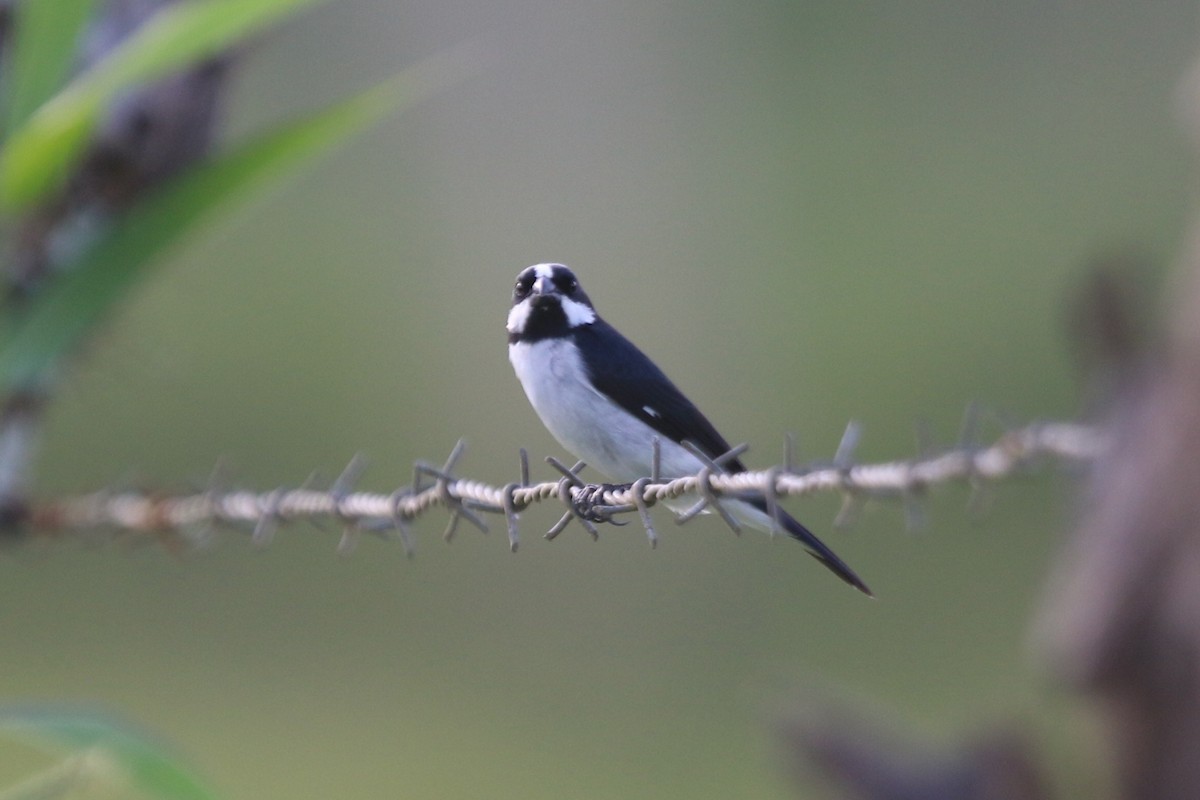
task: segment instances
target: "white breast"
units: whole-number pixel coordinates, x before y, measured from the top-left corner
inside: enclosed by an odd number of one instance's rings
[[[564,448],[614,481],[631,481],[650,474],[653,438],[657,435],[653,429],[628,413],[589,384],[581,357],[575,344],[568,339],[546,339],[532,343],[518,342],[509,346],[509,358],[530,401],[545,426]],[[674,442],[664,440],[660,443],[662,477],[675,477],[695,473],[702,466],[697,459]]]

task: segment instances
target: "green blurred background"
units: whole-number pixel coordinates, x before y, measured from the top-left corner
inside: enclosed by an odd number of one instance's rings
[[[386,490],[407,481],[412,459],[440,460],[460,436],[470,444],[463,472],[499,484],[516,478],[517,448],[559,456],[510,373],[502,329],[512,278],[526,264],[559,259],[575,267],[600,311],[662,364],[732,440],[752,442],[751,463],[776,463],[785,430],[798,433],[805,458],[829,457],[848,418],[865,422],[864,460],[911,454],[915,419],[950,441],[970,400],[1022,420],[1075,415],[1081,395],[1064,330],[1064,306],[1089,259],[1131,247],[1167,265],[1187,221],[1191,164],[1173,94],[1195,51],[1195,7],[1183,2],[669,2],[343,0],[306,14],[268,38],[245,60],[228,107],[227,139],[332,100],[425,57],[470,41],[484,64],[472,77],[388,122],[179,253],[93,345],[52,409],[37,481],[43,494],[118,485],[184,488],[202,485],[214,461],[227,460],[238,484],[264,489],[302,482],[314,467],[332,475],[359,450],[372,460],[363,488]],[[441,542],[442,518],[422,520],[413,562],[396,546],[367,539],[349,559],[335,556],[336,532],[294,526],[263,553],[227,532],[210,552],[179,558],[155,548],[52,546],[21,549],[0,559],[5,699],[112,710],[164,736],[229,797],[647,798],[796,796],[770,725],[811,698],[847,698],[935,742],[953,742],[1000,719],[1030,727],[1065,786],[1093,782],[1096,759],[1079,706],[1053,691],[1027,646],[1027,627],[1071,506],[1069,481],[1049,474],[1003,486],[981,522],[967,514],[963,490],[937,492],[926,531],[907,533],[900,509],[874,505],[850,534],[831,531],[836,497],[790,503],[878,592],[874,603],[845,588],[788,541],[732,535],[713,519],[676,529],[664,516],[656,552],[635,523],[592,542],[575,527],[551,544],[537,537],[557,516],[545,507],[524,514],[524,547],[511,556],[500,524],[487,538],[465,527],[449,547]],[[11,781],[28,758],[0,758],[0,779]]]

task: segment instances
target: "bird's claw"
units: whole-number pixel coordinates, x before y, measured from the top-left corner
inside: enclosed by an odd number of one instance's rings
[[[576,491],[572,504],[572,509],[581,519],[596,523],[610,523],[621,527],[628,522],[618,522],[614,517],[614,508],[603,501],[605,492],[625,490],[629,488],[630,484],[585,484]]]

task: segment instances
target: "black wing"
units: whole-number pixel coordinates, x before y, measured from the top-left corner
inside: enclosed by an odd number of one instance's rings
[[[714,459],[732,448],[709,421],[646,355],[604,320],[597,318],[593,324],[576,328],[573,335],[594,386],[631,414],[674,443],[689,440]],[[724,465],[731,472],[743,472],[746,468],[738,459]]]
[[[627,339],[600,318],[592,324],[576,328],[572,333],[594,386],[623,408],[661,435],[675,442],[690,440],[712,458],[730,450],[730,446],[709,421],[680,391],[655,364]],[[780,509],[778,519],[781,528],[803,545],[810,554],[844,581],[870,596],[874,596],[861,578],[806,527]],[[750,504],[766,514],[768,505],[764,499],[749,499]],[[730,472],[746,471],[740,460],[733,460],[726,465]]]

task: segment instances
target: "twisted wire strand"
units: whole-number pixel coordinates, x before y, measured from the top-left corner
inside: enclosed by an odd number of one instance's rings
[[[1006,433],[986,448],[962,445],[935,454],[885,463],[861,464],[849,463],[860,431],[852,424],[833,463],[796,468],[789,463],[768,469],[731,474],[720,472],[720,457],[696,474],[663,481],[650,477],[625,486],[587,485],[577,475],[583,464],[568,468],[550,459],[564,475],[559,480],[528,484],[528,466],[522,452],[522,482],[499,487],[452,474],[463,449],[461,441],[442,469],[418,463],[413,483],[386,494],[352,491],[351,485],[361,471],[361,460],[356,458],[330,490],[281,488],[268,492],[211,490],[183,496],[166,496],[137,491],[103,491],[31,504],[24,523],[28,536],[78,537],[97,530],[196,538],[216,526],[251,528],[255,543],[266,544],[277,526],[292,522],[338,520],[346,527],[339,548],[349,549],[359,533],[398,534],[406,549],[412,552],[408,524],[437,508],[447,509],[451,517],[447,539],[462,518],[486,531],[478,513],[505,515],[512,549],[518,545],[517,514],[536,503],[559,501],[567,511],[546,537],[551,538],[575,518],[595,535],[594,521],[614,521],[617,515],[632,513],[639,516],[652,545],[657,541],[647,510],[655,504],[684,497],[699,498],[697,506],[676,519],[682,523],[702,510],[720,511],[720,497],[760,497],[773,504],[778,498],[835,492],[845,499],[844,513],[870,499],[920,497],[932,486],[963,481],[977,489],[1023,471],[1043,460],[1077,463],[1094,461],[1107,447],[1107,436],[1096,427],[1070,422],[1035,423]],[[590,514],[581,513],[576,503],[585,495],[590,499]],[[435,477],[434,485],[423,486],[422,475]]]

